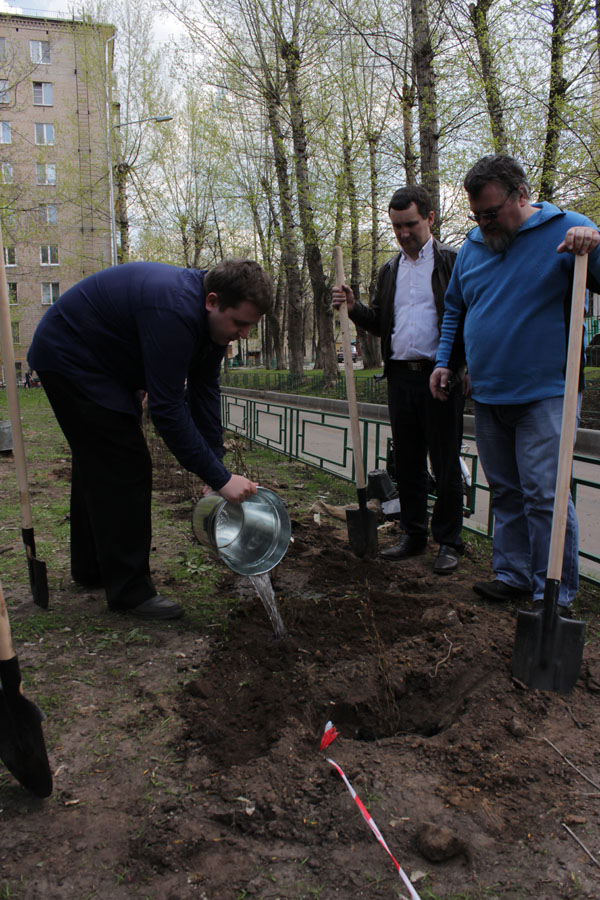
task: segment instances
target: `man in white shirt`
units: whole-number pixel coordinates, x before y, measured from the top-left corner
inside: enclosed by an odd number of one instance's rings
[[[428,385],[436,357],[444,308],[443,300],[457,253],[455,249],[436,240],[431,233],[434,217],[431,199],[425,188],[410,185],[396,191],[391,199],[388,212],[401,251],[380,269],[375,296],[369,308],[356,299],[348,285],[333,290],[333,305],[337,308],[345,299],[349,315],[357,325],[380,337],[386,377],[388,381],[388,402],[394,447],[396,483],[399,491],[401,523],[405,533],[398,544],[381,551],[382,557],[397,561],[424,553],[428,537],[427,504],[428,488],[427,459],[428,452],[435,478],[437,495],[431,521],[432,537],[440,546],[433,569],[438,574],[446,574],[456,569],[463,546],[461,534],[462,528],[463,496],[459,457],[462,438],[464,399],[460,382],[453,387],[446,403],[432,398]],[[459,332],[450,367],[457,373],[464,372],[464,350]]]

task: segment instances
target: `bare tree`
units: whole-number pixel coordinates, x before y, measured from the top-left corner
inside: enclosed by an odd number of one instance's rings
[[[479,0],[469,6],[469,16],[472,24],[480,59],[481,70],[492,134],[494,152],[499,153],[506,153],[508,145],[504,124],[504,116],[500,88],[498,82],[494,57],[491,46],[487,14],[495,0]]]

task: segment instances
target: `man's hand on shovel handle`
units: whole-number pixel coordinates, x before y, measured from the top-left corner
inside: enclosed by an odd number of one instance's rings
[[[345,301],[347,305],[348,312],[350,312],[354,306],[355,300],[353,292],[349,286],[345,284],[341,286],[334,286],[332,290],[332,301],[334,309],[339,309],[340,305]]]
[[[571,228],[566,232],[565,237],[561,243],[557,248],[558,253],[565,252],[569,252],[576,255],[583,255],[588,254],[597,247],[600,242],[600,233],[597,229],[586,226],[576,226]]]

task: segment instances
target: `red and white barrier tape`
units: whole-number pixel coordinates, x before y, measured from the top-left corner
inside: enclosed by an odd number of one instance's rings
[[[391,859],[397,871],[409,892],[411,900],[420,900],[420,898],[406,874],[391,852],[378,827],[360,799],[340,766],[333,760],[327,757],[327,762],[331,764],[337,771],[344,782],[350,794],[357,805],[364,819],[379,842]],[[326,749],[339,734],[330,720],[325,727],[320,746],[321,751]]]

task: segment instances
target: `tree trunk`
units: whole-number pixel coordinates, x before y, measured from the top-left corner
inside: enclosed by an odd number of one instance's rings
[[[283,135],[279,118],[279,110],[280,102],[274,84],[268,84],[265,93],[267,112],[274,155],[274,160],[279,192],[281,215],[281,246],[282,262],[287,289],[289,368],[292,374],[303,375],[304,353],[301,281],[298,267],[297,250],[294,232],[291,191]]]
[[[414,82],[411,83],[405,74],[403,81],[401,106],[402,112],[403,135],[406,181],[406,185],[416,185],[418,182],[418,154],[414,146],[413,129],[413,111],[415,104],[415,95]],[[414,71],[414,59],[411,67]]]
[[[360,299],[360,243],[359,220],[356,185],[352,168],[351,149],[347,126],[344,121],[342,136],[342,143],[345,191],[348,200],[350,223],[351,259],[350,286],[356,299]]]
[[[280,272],[276,282],[275,300],[271,310],[266,317],[268,325],[267,335],[269,343],[268,355],[269,363],[273,352],[275,356],[275,368],[281,370],[285,368],[284,352],[286,307],[285,303],[286,291],[284,272]],[[273,225],[273,229],[282,248],[282,229],[274,206],[272,184],[265,176],[261,181],[261,186],[268,202],[270,215]],[[255,214],[258,216],[258,209]]]
[[[276,365],[283,362],[282,341],[282,333],[280,319],[282,302],[281,293],[281,279],[277,279],[275,298],[271,311],[264,316],[263,345],[264,364],[267,369],[272,368],[271,362],[274,354],[277,361]],[[256,232],[258,236],[264,265],[272,273],[273,266],[267,240],[257,204],[249,200]],[[280,228],[276,225],[276,231],[281,235]]]
[[[370,131],[367,136],[369,155],[371,218],[370,240],[371,248],[371,263],[369,289],[369,303],[372,303],[375,293],[378,271],[379,227],[377,210],[379,200],[377,158],[377,147],[380,135]],[[365,332],[360,335],[363,364],[365,368],[375,368],[381,366],[380,342],[377,337]]]
[[[558,151],[562,125],[562,114],[565,104],[568,83],[563,74],[563,68],[567,27],[567,18],[571,8],[571,0],[554,0],[552,8],[553,12],[550,69],[550,80],[547,121],[542,170],[540,184],[539,199],[552,202],[556,182]]]
[[[433,231],[439,237],[440,207],[439,161],[439,129],[437,119],[437,109],[435,75],[433,64],[433,53],[428,15],[427,0],[411,0],[411,16],[413,32],[415,72],[418,95],[419,126],[421,164],[421,182],[430,194],[435,215]]]
[[[469,16],[472,23],[480,59],[482,78],[490,122],[494,153],[507,153],[507,139],[503,119],[503,110],[490,41],[487,14],[494,0],[479,0],[469,6]]]
[[[116,215],[120,244],[118,248],[118,264],[123,264],[129,262],[130,252],[129,225],[127,205],[127,179],[129,168],[128,164],[121,163],[117,165],[116,174],[117,190]]]
[[[285,64],[290,110],[295,162],[295,167],[300,223],[303,236],[307,262],[314,300],[314,311],[317,325],[318,341],[315,367],[322,368],[325,381],[335,381],[338,372],[333,327],[333,309],[329,288],[325,274],[313,214],[307,156],[307,140],[302,101],[300,94],[298,74],[300,65],[300,54],[295,42],[280,39],[280,51]]]

